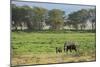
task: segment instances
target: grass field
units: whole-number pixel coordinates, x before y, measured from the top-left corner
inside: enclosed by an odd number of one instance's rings
[[[71,33],[48,33],[32,32],[27,33],[25,32],[12,32],[11,39],[12,59],[12,63],[10,64],[15,65],[21,65],[38,64],[58,63],[69,62],[74,62],[89,61],[93,61],[97,60],[95,58],[95,51],[96,53],[95,48],[96,48],[95,37],[95,33],[75,33],[77,32]],[[74,41],[77,45],[78,52],[66,52],[68,53],[63,52],[58,54],[56,54],[55,49],[56,46],[62,47],[63,48],[65,40],[66,41]]]

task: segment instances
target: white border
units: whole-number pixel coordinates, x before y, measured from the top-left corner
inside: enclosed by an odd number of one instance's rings
[[[3,67],[11,67],[9,66],[10,64],[10,0],[0,0],[0,66]],[[100,27],[100,22],[99,17],[100,19],[100,14],[99,5],[100,7],[99,2],[100,4],[99,0],[23,0],[26,1],[34,1],[47,2],[62,3],[77,4],[81,4],[92,5],[96,5],[97,9],[97,21],[96,23],[97,27],[96,25],[97,33],[96,32],[97,39],[96,37],[97,41],[97,46],[96,44],[97,48],[97,57],[96,62],[92,62],[80,63],[75,63],[61,64],[47,65],[40,65],[35,67],[97,67],[99,66],[100,58],[100,46],[99,42],[100,36],[100,29],[99,31]],[[34,67],[32,66],[26,66],[29,67]]]
[[[9,60],[10,61],[9,57],[10,59],[10,1],[8,0],[0,0],[0,66],[3,67],[9,67],[9,62],[10,64]]]

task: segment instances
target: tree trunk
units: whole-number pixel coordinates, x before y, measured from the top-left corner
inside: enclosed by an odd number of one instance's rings
[[[92,32],[94,29],[94,24],[92,22]]]
[[[81,32],[83,29],[81,24],[81,26]]]
[[[15,31],[17,31],[17,25],[15,25]]]

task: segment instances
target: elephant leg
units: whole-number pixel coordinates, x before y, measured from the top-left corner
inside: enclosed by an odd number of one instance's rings
[[[76,47],[75,49],[74,49],[76,53],[77,51]]]
[[[72,52],[72,49],[70,49],[70,52]]]

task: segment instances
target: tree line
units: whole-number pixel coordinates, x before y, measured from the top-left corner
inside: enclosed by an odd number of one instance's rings
[[[22,29],[23,31],[23,27],[26,27],[26,29],[31,30],[43,30],[43,27],[47,26],[51,26],[50,27],[49,29],[54,30],[62,30],[64,26],[69,26],[69,28],[72,28],[76,30],[79,30],[80,27],[82,31],[83,30],[84,30],[87,24],[86,23],[88,19],[90,21],[92,26],[92,30],[95,30],[96,18],[96,8],[92,9],[82,9],[71,13],[67,15],[66,15],[65,11],[64,11],[60,9],[55,9],[49,10],[45,8],[39,7],[30,7],[25,5],[23,6],[18,6],[14,4],[12,4],[12,21],[11,23],[13,30],[17,31],[19,26],[21,31]]]

